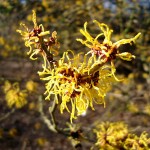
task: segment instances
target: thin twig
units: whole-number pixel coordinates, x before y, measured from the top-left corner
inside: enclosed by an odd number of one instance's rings
[[[12,109],[11,110],[11,111],[5,114],[1,117],[0,118],[0,122],[6,119],[12,114],[16,111],[15,110],[14,108]]]
[[[25,141],[27,140],[23,141],[23,146],[22,144],[21,150],[25,150],[27,145],[27,141]]]
[[[49,118],[44,114],[43,109],[42,95],[41,97],[40,95],[38,100],[39,104],[39,111],[44,122],[47,126],[49,130],[53,131],[53,132],[57,133],[57,132],[56,128],[50,120],[51,119],[47,119]]]
[[[53,114],[56,108],[56,101],[54,100],[52,105],[49,109],[50,114],[51,116],[51,120],[54,127],[56,128],[55,119]]]

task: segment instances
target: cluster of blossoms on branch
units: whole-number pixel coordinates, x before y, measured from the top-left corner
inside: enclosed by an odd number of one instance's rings
[[[136,135],[132,133],[130,133],[128,128],[127,125],[122,122],[116,122],[112,123],[108,122],[104,122],[100,124],[94,129],[94,133],[95,131],[97,137],[97,141],[95,145],[97,147],[101,150],[136,150],[134,149],[141,150],[148,150],[150,147],[150,138],[146,137],[149,135],[145,132],[143,132],[139,137]]]
[[[5,97],[8,107],[13,108],[11,107],[19,108],[23,107],[26,103],[27,105],[27,97],[28,95],[26,90],[21,90],[18,82],[12,84],[8,81],[6,81],[3,87],[3,90],[5,94]]]
[[[111,35],[113,31],[106,24],[97,22],[99,21],[93,20],[99,27],[101,31],[94,39],[87,30],[87,21],[84,25],[84,30],[82,29],[79,31],[85,36],[85,40],[79,39],[76,40],[80,42],[89,48],[89,50],[86,54],[84,53],[75,54],[71,51],[64,52],[63,56],[59,59],[54,57],[59,53],[60,44],[57,40],[57,33],[55,30],[51,35],[49,31],[45,31],[43,25],[37,25],[36,14],[33,10],[33,18],[34,28],[30,31],[23,23],[22,25],[26,30],[17,30],[23,37],[25,41],[25,45],[30,49],[28,53],[31,59],[37,59],[39,53],[43,59],[42,71],[38,72],[40,76],[41,80],[44,80],[46,89],[45,93],[46,95],[46,99],[49,100],[53,97],[55,103],[60,105],[60,111],[62,114],[65,109],[70,113],[70,120],[74,119],[78,116],[85,112],[90,107],[94,110],[93,103],[101,104],[105,104],[105,97],[113,82],[119,81],[115,75],[116,69],[113,61],[118,58],[129,61],[136,57],[128,52],[119,53],[119,49],[120,45],[134,42],[140,35],[140,33],[134,37],[129,39],[123,39],[114,43],[111,40]],[[99,42],[98,38],[102,36],[104,38],[103,42]],[[71,104],[71,111],[68,105],[68,104]]]
[[[17,108],[17,109],[21,108],[27,104],[27,100],[28,94],[36,91],[37,89],[37,83],[32,81],[33,80],[31,80],[27,82],[26,83],[26,89],[22,90],[18,82],[12,83],[6,80],[2,88],[4,93],[5,93],[5,97],[7,105],[10,108]]]

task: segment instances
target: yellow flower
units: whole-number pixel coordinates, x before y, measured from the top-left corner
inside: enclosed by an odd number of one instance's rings
[[[119,144],[119,140],[120,141],[126,137],[128,133],[128,131],[127,127],[124,123],[120,122],[111,123],[107,122],[102,122],[104,123],[99,124],[94,131],[95,132],[97,137],[97,141],[96,145],[100,147],[101,148],[107,149],[109,148],[113,150],[116,150],[114,149],[113,148],[117,147],[117,144]]]
[[[37,83],[31,80],[26,83],[26,88],[29,92],[33,92],[36,91],[37,87]]]
[[[139,112],[139,109],[137,105],[132,102],[129,102],[127,106],[128,110],[131,112],[135,113]]]
[[[27,103],[27,98],[26,100],[27,94],[25,90],[20,90],[19,85],[18,83],[11,84],[10,82],[6,81],[4,86],[3,88],[5,93],[5,97],[8,107],[12,108],[13,106],[17,108],[21,108],[22,107]]]
[[[111,40],[111,35],[113,31],[114,30],[109,29],[109,28],[106,24],[102,23],[97,22],[99,21],[94,20],[93,22],[97,24],[102,32],[102,33],[99,34],[94,38],[88,33],[87,28],[87,22],[85,22],[84,26],[84,30],[81,29],[80,32],[85,36],[86,40],[78,39],[76,40],[79,41],[83,44],[90,48],[90,52],[87,52],[93,54],[91,55],[96,55],[102,59],[105,60],[105,59],[110,60],[114,59],[117,56],[125,60],[132,60],[130,59],[135,57],[135,56],[131,54],[126,52],[124,53],[119,53],[118,48],[123,44],[125,44],[135,42],[135,40],[139,37],[141,33],[139,33],[133,38],[127,39],[123,39],[118,41],[114,43]],[[99,42],[98,39],[100,36],[104,36],[104,39],[102,43]]]
[[[116,122],[112,123],[108,122],[104,122],[102,123],[97,125],[96,129],[94,129],[95,134],[96,132],[97,141],[95,145],[101,150],[118,150],[122,149],[126,150],[133,149],[143,150],[147,150],[150,148],[149,143],[150,145],[150,138],[147,138],[147,134],[148,133],[144,132],[138,137],[137,135],[130,133],[127,127],[127,125],[122,122]]]
[[[51,66],[50,63],[51,62],[53,61],[53,56],[58,54],[59,42],[58,44],[57,37],[57,33],[56,31],[52,32],[51,37],[50,35],[50,31],[45,31],[43,26],[42,24],[38,25],[37,26],[36,14],[34,10],[33,11],[32,19],[34,26],[32,30],[30,30],[28,29],[25,24],[21,24],[25,29],[25,31],[19,30],[16,31],[18,32],[22,35],[24,40],[25,40],[25,45],[27,48],[28,46],[30,50],[26,53],[29,55],[30,55],[30,59],[35,60],[37,59],[37,55],[39,54],[42,55],[44,63],[43,65],[44,71],[47,67],[48,66],[46,65]]]
[[[106,24],[102,23],[97,22],[99,21],[94,20],[94,24],[95,22],[99,27],[102,32],[102,33],[99,34],[94,38],[88,33],[87,28],[87,22],[85,22],[84,26],[84,30],[82,29],[79,31],[85,36],[86,40],[78,39],[76,40],[87,46],[91,50],[86,54],[92,54],[91,57],[94,57],[94,60],[97,61],[97,64],[94,63],[95,66],[93,67],[94,69],[99,68],[100,65],[103,65],[108,62],[111,62],[111,66],[112,74],[114,75],[115,79],[119,81],[120,80],[115,77],[115,72],[116,70],[113,61],[116,57],[120,57],[122,59],[127,61],[131,61],[135,56],[128,52],[126,52],[120,53],[118,48],[122,45],[125,44],[135,42],[135,40],[139,37],[141,33],[139,33],[133,38],[127,39],[123,39],[118,41],[114,43],[111,40],[111,35],[113,31],[114,30],[109,29],[109,28]],[[99,42],[98,39],[101,35],[102,37],[103,35],[104,39],[102,43]]]
[[[39,137],[41,138],[37,138],[36,140],[39,146],[41,146],[41,147],[45,145],[45,144],[48,140],[45,138]]]
[[[47,95],[46,99],[50,99],[52,94],[53,96],[54,94],[54,100],[58,103],[60,104],[60,111],[62,114],[64,110],[66,110],[70,113],[71,113],[70,119],[76,118],[76,116],[78,116],[85,112],[90,107],[94,110],[93,104],[94,102],[98,104],[105,104],[104,97],[105,99],[106,94],[110,88],[112,83],[116,81],[110,69],[110,67],[106,66],[100,67],[98,71],[93,74],[86,74],[88,69],[86,69],[92,65],[92,64],[86,62],[89,62],[86,57],[85,55],[84,60],[84,62],[80,62],[79,64],[80,59],[80,55],[75,56],[72,52],[74,58],[70,58],[68,53],[67,51],[59,61],[57,67],[52,70],[46,69],[45,68],[45,72],[40,72],[39,75],[44,77],[40,78],[46,81],[46,90],[45,94]],[[68,105],[70,103],[72,107],[71,111],[69,110]],[[61,100],[59,99],[58,98],[58,94],[61,98]]]
[[[17,129],[15,128],[11,128],[9,131],[9,135],[12,137],[16,137],[17,133]]]
[[[33,14],[32,19],[34,26],[35,27],[31,30],[28,29],[25,24],[21,24],[25,29],[27,31],[17,30],[17,32],[18,32],[22,35],[24,40],[25,40],[25,46],[30,48],[30,49],[27,54],[31,56],[29,57],[34,60],[36,59],[38,59],[34,56],[40,53],[43,57],[45,60],[46,54],[46,52],[48,49],[50,54],[53,50],[56,54],[57,53],[55,49],[56,47],[59,47],[59,43],[57,41],[57,33],[56,31],[52,32],[52,37],[51,35],[48,39],[44,37],[48,37],[46,36],[50,35],[50,31],[45,31],[43,26],[42,24],[38,25],[37,26],[36,14],[34,10],[33,9]],[[55,48],[53,48],[54,46]]]

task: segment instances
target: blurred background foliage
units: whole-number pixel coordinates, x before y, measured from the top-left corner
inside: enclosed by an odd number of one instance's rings
[[[116,85],[112,88],[112,92],[108,93],[106,105],[108,109],[103,110],[101,105],[97,108],[102,110],[91,113],[92,120],[114,121],[123,120],[132,127],[138,126],[139,128],[135,130],[139,133],[144,130],[149,130],[150,122],[149,118],[150,114],[150,38],[150,0],[67,0],[69,1],[61,0],[0,0],[0,85],[3,85],[5,80],[11,80],[11,82],[20,81],[24,90],[27,81],[34,80],[40,84],[41,84],[36,73],[36,72],[39,67],[39,62],[31,62],[26,54],[27,50],[22,39],[16,30],[20,28],[20,23],[23,22],[32,30],[33,25],[32,22],[32,9],[36,10],[37,14],[37,20],[39,24],[43,24],[46,30],[50,30],[50,32],[57,31],[58,35],[58,40],[60,43],[59,55],[61,56],[63,52],[70,49],[77,53],[80,52],[85,52],[88,50],[82,44],[76,41],[76,39],[82,36],[79,31],[83,26],[84,22],[88,21],[88,29],[93,36],[98,34],[100,31],[93,23],[94,19],[105,23],[114,30],[112,37],[112,41],[116,41],[123,38],[129,38],[135,36],[138,32],[142,33],[141,37],[137,40],[136,45],[134,44],[131,46],[127,44],[121,47],[120,50],[133,52],[136,58],[133,62],[124,62],[120,60],[116,62],[117,71],[120,75],[129,78]],[[33,115],[32,109],[37,109],[35,100],[37,96],[31,94],[27,110],[30,110]],[[37,144],[42,145],[46,143],[48,136],[46,138],[43,133],[37,136],[37,142],[33,143],[34,147]],[[0,129],[0,140],[4,131],[6,136],[13,128],[9,125],[7,131],[3,127],[10,121],[6,121]],[[4,95],[1,93],[0,104],[2,114],[8,111],[8,109],[4,107]],[[82,120],[85,124],[91,122],[90,117],[85,120],[79,119],[79,123]],[[20,131],[15,131],[14,136],[18,136]],[[95,113],[101,114],[101,117],[95,115]],[[40,122],[35,120],[35,125]],[[40,140],[38,139],[44,139],[44,142]],[[36,129],[39,133],[39,129]]]

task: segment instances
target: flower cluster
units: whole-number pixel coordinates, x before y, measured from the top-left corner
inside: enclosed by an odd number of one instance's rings
[[[17,83],[12,84],[8,81],[6,81],[4,86],[3,89],[5,94],[5,98],[7,102],[8,107],[12,108],[13,107],[20,108],[24,106],[27,102],[27,92],[24,90],[20,90],[19,84]]]
[[[30,48],[28,49],[30,49],[27,54],[30,55],[30,59],[35,60],[37,59],[36,55],[41,54],[43,58],[44,62],[43,68],[47,68],[47,64],[49,64],[51,60],[52,62],[53,60],[53,55],[56,55],[57,53],[57,51],[55,49],[59,48],[59,43],[57,41],[57,33],[56,31],[52,32],[51,36],[48,35],[50,35],[50,31],[45,31],[43,26],[42,24],[38,25],[37,26],[36,15],[35,11],[33,11],[33,18],[34,28],[31,30],[27,29],[29,28],[25,26],[27,25],[21,23],[21,27],[22,25],[25,29],[25,31],[19,30],[16,31],[18,32],[22,35],[24,40],[25,40],[25,46]]]
[[[47,81],[46,86],[46,90],[45,94],[47,95],[46,99],[50,99],[50,95],[55,95],[55,99],[56,103],[60,103],[60,108],[61,114],[65,108],[68,112],[71,112],[71,120],[77,116],[80,115],[86,111],[89,106],[94,110],[93,103],[94,102],[100,104],[105,104],[104,98],[111,85],[115,80],[115,79],[109,67],[107,66],[102,67],[96,72],[92,74],[86,74],[92,64],[86,59],[86,55],[84,58],[84,62],[79,62],[80,55],[76,56],[73,55],[73,59],[69,57],[68,52],[65,52],[63,56],[58,62],[58,67],[52,70],[47,69],[42,75],[46,75],[47,76],[41,79]],[[72,106],[72,110],[70,111],[67,105],[69,102]],[[61,103],[58,97],[58,96],[61,96]]]
[[[122,122],[118,122],[112,123],[108,122],[104,122],[100,124],[99,124],[95,130],[93,131],[96,133],[97,139],[96,146],[101,150],[110,150],[108,149],[115,150],[121,150],[119,149],[127,150],[131,149],[132,150],[136,149],[141,150],[146,150],[150,149],[150,138],[147,138],[147,134],[148,133],[144,132],[138,137],[137,135],[130,133],[126,125]]]
[[[135,37],[128,39],[123,39],[118,41],[114,43],[111,40],[111,35],[113,31],[114,30],[109,29],[109,28],[106,24],[102,23],[100,23],[96,20],[92,21],[97,24],[102,32],[103,33],[98,34],[95,38],[91,36],[87,30],[87,22],[85,22],[84,27],[84,31],[82,28],[80,31],[85,37],[86,38],[85,40],[79,39],[76,40],[80,42],[83,44],[89,48],[90,48],[90,51],[86,54],[91,54],[91,57],[97,57],[98,59],[98,65],[104,65],[108,62],[111,62],[111,69],[113,74],[114,74],[116,70],[114,64],[113,60],[114,60],[118,57],[124,60],[129,61],[130,61],[135,58],[135,56],[128,52],[124,52],[120,53],[119,51],[119,47],[124,44],[130,44],[134,42],[139,37],[141,33],[138,33]],[[98,38],[102,36],[104,38],[103,42],[99,42],[98,39]],[[95,68],[99,68],[100,67],[95,67]],[[116,78],[115,76],[116,80],[119,80]],[[97,66],[97,64],[95,65]]]
[[[129,39],[125,39],[112,43],[110,39],[112,31],[105,24],[94,21],[100,28],[102,32],[94,38],[88,33],[86,28],[87,22],[84,25],[84,30],[81,30],[81,32],[86,38],[86,40],[76,39],[91,49],[87,54],[82,53],[75,55],[72,51],[68,51],[64,53],[62,57],[58,60],[54,59],[55,53],[58,47],[59,47],[59,43],[57,42],[56,31],[53,32],[51,37],[46,38],[50,32],[48,31],[44,31],[44,27],[41,25],[37,25],[35,12],[33,10],[33,19],[34,27],[31,31],[24,25],[22,25],[26,28],[26,32],[19,30],[17,31],[23,36],[25,41],[25,45],[31,49],[28,53],[33,60],[33,55],[41,54],[43,58],[44,62],[43,67],[43,71],[39,73],[42,81],[43,79],[46,83],[45,85],[46,89],[45,93],[48,100],[53,97],[55,103],[60,104],[60,111],[62,114],[65,109],[71,114],[70,117],[71,123],[73,118],[75,118],[85,112],[90,107],[94,110],[93,103],[104,104],[105,106],[105,101],[104,99],[107,93],[111,86],[111,84],[118,80],[115,76],[115,67],[112,61],[118,57],[119,57],[125,60],[130,60],[135,57],[130,53],[126,52],[122,53],[119,52],[118,47],[123,44],[134,42],[139,37],[140,33],[133,38]],[[101,44],[98,40],[99,36],[104,36],[104,40]],[[106,62],[111,62],[111,65],[107,65]],[[70,111],[69,103],[72,106]]]
[[[26,89],[30,92],[35,92],[37,89],[38,84],[35,82],[31,80],[27,82],[26,85]]]
[[[123,39],[118,41],[114,43],[111,40],[111,35],[113,31],[114,30],[109,29],[109,28],[106,24],[102,23],[97,22],[99,21],[94,20],[93,22],[97,24],[102,32],[102,33],[99,34],[94,38],[88,33],[87,28],[87,22],[85,22],[84,26],[84,30],[82,29],[79,31],[85,36],[86,40],[78,39],[76,40],[79,41],[83,44],[87,46],[91,50],[87,53],[91,53],[93,57],[94,56],[97,55],[101,60],[102,61],[110,61],[116,58],[116,57],[120,57],[121,59],[129,61],[133,59],[131,58],[135,58],[135,56],[130,53],[126,52],[120,53],[118,48],[123,44],[125,44],[135,42],[135,40],[139,37],[141,33],[139,33],[133,38],[127,39]],[[99,42],[98,39],[100,36],[104,36],[104,39],[102,43]]]

